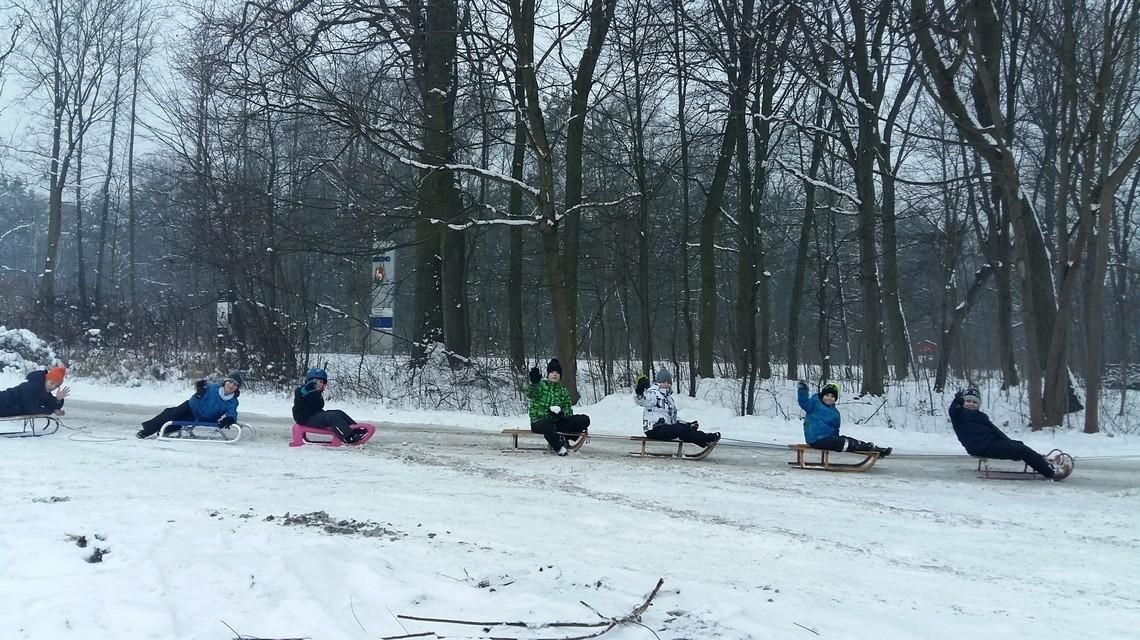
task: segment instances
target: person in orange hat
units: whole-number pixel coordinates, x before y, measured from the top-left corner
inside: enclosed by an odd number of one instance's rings
[[[67,371],[62,365],[48,370],[38,370],[27,374],[26,381],[15,387],[0,391],[0,417],[53,414],[63,415],[63,404],[70,391],[69,387],[62,385]]]

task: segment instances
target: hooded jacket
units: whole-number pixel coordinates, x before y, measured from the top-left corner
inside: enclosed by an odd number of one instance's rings
[[[823,403],[819,394],[809,395],[807,389],[799,388],[797,396],[798,404],[805,413],[804,424],[804,435],[808,444],[814,443],[824,438],[839,435],[841,423],[841,416],[836,406],[829,406]]]
[[[229,416],[236,421],[237,415],[238,397],[240,390],[227,398],[224,394],[223,384],[208,384],[205,391],[200,397],[196,394],[190,398],[189,405],[196,421],[209,422],[217,421],[224,416]]]
[[[309,380],[304,385],[297,388],[295,392],[292,413],[295,422],[299,424],[306,424],[308,419],[323,410],[325,402],[322,393],[317,390],[315,380]]]
[[[646,389],[641,395],[635,395],[635,402],[643,408],[643,430],[648,431],[660,423],[669,425],[677,423],[678,414],[671,390],[663,390],[658,383]]]
[[[27,374],[26,381],[14,387],[0,391],[0,417],[49,414],[63,407],[64,401],[55,398],[46,388],[45,384],[46,370],[39,370]]]
[[[537,384],[533,384],[527,387],[526,393],[531,402],[529,413],[530,420],[532,424],[549,417],[549,406],[560,406],[561,415],[568,416],[573,415],[572,405],[568,389],[560,383],[551,381],[547,379],[541,379]]]
[[[989,444],[1009,438],[998,429],[984,412],[965,408],[961,394],[957,394],[949,407],[948,411],[955,434],[968,453],[972,455],[979,455],[974,452],[986,450]]]

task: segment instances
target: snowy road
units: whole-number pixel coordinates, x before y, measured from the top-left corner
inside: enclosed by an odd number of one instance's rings
[[[322,640],[373,638],[434,630],[449,637],[481,637],[482,628],[397,621],[394,613],[483,620],[597,620],[580,600],[607,615],[621,616],[639,604],[660,576],[666,585],[642,621],[662,639],[1051,637],[1057,633],[1111,639],[1140,637],[1140,461],[1078,460],[1076,473],[1064,483],[981,481],[967,459],[887,459],[865,475],[789,470],[782,452],[722,445],[704,462],[628,458],[626,443],[597,439],[566,459],[537,453],[502,453],[506,438],[485,432],[426,425],[384,425],[365,449],[287,448],[287,421],[242,413],[258,430],[256,439],[233,446],[136,441],[132,432],[158,409],[69,401],[68,423],[88,429],[45,438],[1,441],[0,638],[103,638],[232,639],[222,620],[244,635]],[[373,522],[371,537],[282,524],[282,515],[323,511],[333,518]],[[100,564],[88,564],[68,534],[81,535],[111,551]],[[493,635],[553,638],[581,632],[496,628]],[[646,629],[630,625],[606,635],[611,640],[653,639]]]

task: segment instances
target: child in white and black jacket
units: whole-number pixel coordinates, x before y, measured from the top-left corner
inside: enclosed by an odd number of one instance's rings
[[[672,377],[669,371],[663,367],[655,375],[655,385],[651,386],[647,376],[640,376],[635,391],[635,402],[643,408],[643,429],[646,437],[655,440],[679,440],[700,446],[706,447],[720,439],[720,432],[706,433],[698,430],[698,423],[677,420],[677,410],[672,394]]]

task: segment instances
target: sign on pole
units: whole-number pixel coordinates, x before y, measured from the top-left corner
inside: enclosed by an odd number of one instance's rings
[[[370,330],[373,334],[374,342],[380,350],[388,351],[392,349],[393,340],[391,333],[395,330],[394,311],[396,271],[395,249],[378,250],[372,257],[370,269],[371,287],[372,294],[371,299]]]

